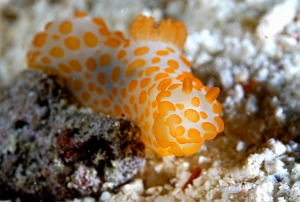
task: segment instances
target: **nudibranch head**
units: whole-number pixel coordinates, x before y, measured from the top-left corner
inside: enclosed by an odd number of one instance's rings
[[[220,104],[216,99],[219,93],[219,88],[209,88],[204,86],[199,80],[189,73],[184,73],[176,78],[177,82],[174,82],[166,88],[161,90],[161,92],[157,95],[156,100],[158,104],[158,112],[154,121],[153,132],[159,145],[163,148],[168,148],[168,152],[180,156],[197,152],[205,140],[212,140],[219,133],[223,131],[224,127],[224,123],[220,117],[220,113],[222,112],[222,108]],[[169,79],[165,79],[159,84],[163,89],[167,84]]]

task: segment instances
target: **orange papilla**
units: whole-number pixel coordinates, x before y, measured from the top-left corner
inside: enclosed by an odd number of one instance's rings
[[[182,86],[182,92],[189,94],[191,93],[193,88],[192,79],[188,76],[186,76],[183,81]]]
[[[215,101],[218,96],[220,92],[220,89],[216,87],[210,89],[209,90],[206,94],[205,97],[207,102],[211,104],[214,100]]]

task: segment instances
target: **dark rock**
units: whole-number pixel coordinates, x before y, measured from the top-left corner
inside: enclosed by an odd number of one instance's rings
[[[139,129],[131,122],[118,118],[113,118],[102,114],[80,109],[66,88],[63,81],[54,76],[50,76],[42,72],[27,69],[12,81],[11,85],[0,90],[0,199],[12,199],[19,197],[28,200],[40,199],[47,200],[79,198],[86,196],[93,196],[97,197],[105,190],[111,191],[133,178],[144,165],[144,145],[139,141],[140,134]]]

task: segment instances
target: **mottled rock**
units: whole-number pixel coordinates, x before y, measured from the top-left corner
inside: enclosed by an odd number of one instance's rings
[[[26,70],[13,80],[10,85],[0,90],[0,199],[12,199],[18,197],[25,199],[40,199],[49,200],[91,196],[97,197],[105,190],[111,191],[133,178],[144,165],[144,145],[139,141],[140,133],[138,127],[132,123],[120,118],[114,118],[87,110],[80,109],[66,88],[63,81],[54,76],[50,76],[42,72],[31,70]]]

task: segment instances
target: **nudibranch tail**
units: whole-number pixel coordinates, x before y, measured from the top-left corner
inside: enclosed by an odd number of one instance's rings
[[[181,53],[188,32],[182,22],[174,22],[170,19],[163,20],[157,25],[152,17],[138,16],[133,22],[130,28],[130,39],[126,39],[120,31],[110,32],[102,18],[90,18],[85,12],[77,12],[73,18],[64,20],[51,22],[46,25],[43,31],[35,35],[27,55],[27,63],[30,68],[34,68],[58,75],[65,79],[70,90],[83,105],[114,116],[124,116],[136,122],[141,128],[141,138],[145,145],[161,156],[174,155],[181,156],[197,152],[205,140],[211,140],[224,129],[224,124],[220,116],[222,109],[221,104],[216,100],[220,92],[219,88],[209,88],[203,85],[201,81],[192,75],[190,63]]]

